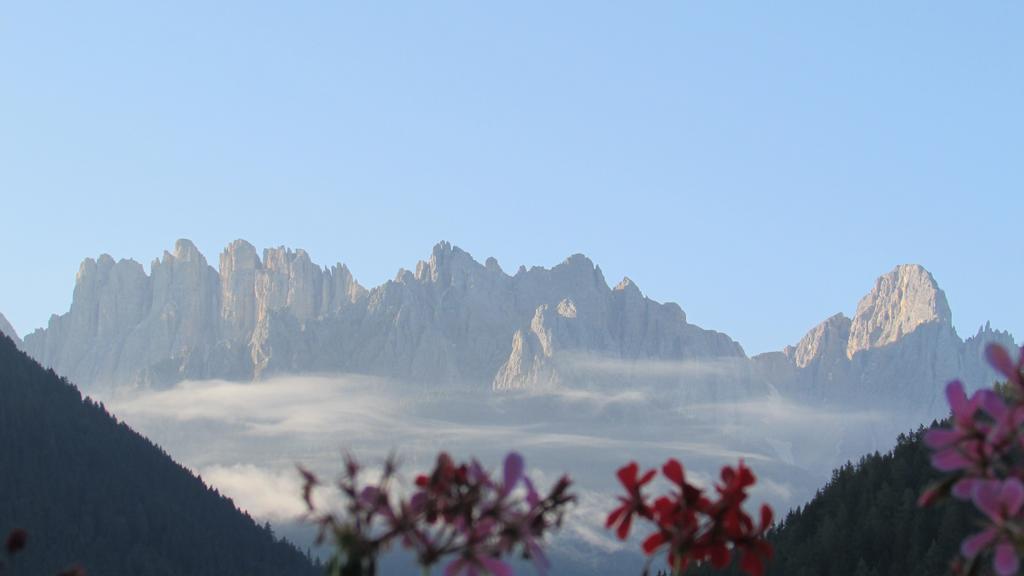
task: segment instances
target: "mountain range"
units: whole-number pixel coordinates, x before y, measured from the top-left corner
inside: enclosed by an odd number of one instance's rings
[[[801,341],[781,351],[747,357],[741,345],[725,334],[692,325],[679,304],[651,301],[628,277],[611,287],[599,267],[579,253],[551,268],[523,267],[508,275],[492,257],[481,264],[468,253],[444,241],[435,246],[429,259],[370,290],[360,285],[344,264],[321,268],[302,249],[269,248],[260,253],[244,239],[230,243],[220,255],[218,270],[211,266],[191,241],[180,240],[147,270],[138,262],[104,255],[81,263],[70,310],[25,337],[21,346],[41,363],[87,388],[164,388],[183,380],[218,378],[245,381],[279,374],[344,372],[368,374],[430,384],[488,386],[497,391],[607,382],[628,386],[651,381],[677,383],[694,401],[777,393],[827,404],[904,405],[941,415],[941,384],[957,376],[976,387],[996,379],[980,356],[987,341],[1015,344],[1011,334],[986,326],[965,340],[954,331],[949,303],[931,274],[919,265],[901,265],[880,277],[860,302],[852,319],[838,313],[810,330]]]

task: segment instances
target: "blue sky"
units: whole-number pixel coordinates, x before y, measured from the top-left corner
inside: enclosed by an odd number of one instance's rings
[[[679,301],[693,323],[727,332],[752,353],[781,348],[835,311],[850,313],[878,275],[905,261],[924,264],[946,291],[962,336],[988,320],[1023,337],[1021,221],[1024,216],[1024,4],[1016,2],[507,2],[250,2],[19,2],[0,8],[0,239],[5,247],[0,309],[23,335],[68,307],[79,261],[104,252],[148,263],[181,236],[193,239],[213,264],[225,243],[242,236],[260,247],[283,244],[307,249],[322,265],[344,260],[364,285],[376,285],[428,255],[433,244],[445,238],[482,259],[493,254],[509,272],[519,265],[552,265],[579,251],[600,264],[611,283],[628,274],[653,299]]]

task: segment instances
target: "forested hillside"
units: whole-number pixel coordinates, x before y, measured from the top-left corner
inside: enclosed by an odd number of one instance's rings
[[[867,455],[856,464],[849,464],[835,471],[831,479],[807,505],[788,514],[769,535],[775,549],[775,557],[768,570],[768,576],[934,576],[948,573],[949,562],[957,556],[961,540],[976,529],[973,506],[956,501],[947,501],[926,509],[918,507],[916,502],[923,489],[939,476],[929,464],[929,451],[922,441],[920,432],[902,437],[891,453]],[[713,574],[710,570],[699,574]]]
[[[156,446],[107,413],[102,406],[82,397],[77,389],[18,350],[10,339],[0,334],[0,535],[16,527],[28,530],[27,548],[13,560],[14,575],[50,575],[77,563],[92,576],[314,575],[320,572],[298,550],[237,509],[230,500],[207,486]]]

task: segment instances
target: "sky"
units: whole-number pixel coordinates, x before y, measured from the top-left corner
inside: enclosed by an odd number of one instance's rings
[[[212,264],[228,241],[243,237],[260,248],[281,245],[306,249],[318,264],[346,263],[362,284],[373,287],[428,256],[434,243],[446,239],[482,260],[492,255],[511,273],[521,264],[551,266],[580,251],[599,264],[611,284],[628,275],[651,298],[679,302],[693,323],[728,333],[750,353],[780,349],[835,312],[852,313],[877,276],[904,262],[920,263],[931,271],[948,296],[960,335],[971,335],[986,321],[1023,337],[1021,219],[1024,214],[1024,4],[1016,2],[600,2],[182,2],[173,3],[36,1],[6,4],[0,11],[0,238],[4,246],[0,309],[22,335],[45,324],[50,314],[67,311],[79,262],[102,253],[149,263],[182,236],[193,240]]]

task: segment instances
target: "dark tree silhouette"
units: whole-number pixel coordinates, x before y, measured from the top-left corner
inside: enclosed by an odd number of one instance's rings
[[[34,575],[57,574],[76,564],[92,575],[169,576],[187,574],[193,576],[255,576],[310,575],[322,573],[306,556],[237,509],[232,501],[206,485],[155,445],[106,412],[102,405],[82,397],[76,388],[17,349],[8,337],[0,335],[0,535],[23,529],[30,539],[8,566],[15,574]]]
[[[947,501],[930,508],[920,508],[916,501],[925,488],[940,477],[929,464],[930,451],[921,441],[922,429],[913,434],[901,435],[895,448],[885,455],[875,453],[861,458],[857,464],[849,463],[834,471],[831,479],[806,506],[791,511],[768,535],[775,548],[775,557],[768,567],[768,576],[935,576],[949,572],[949,563],[957,556],[961,539],[977,530],[977,518],[971,506],[958,501]],[[718,574],[708,568],[701,568],[696,574]],[[728,574],[741,574],[737,569]]]

